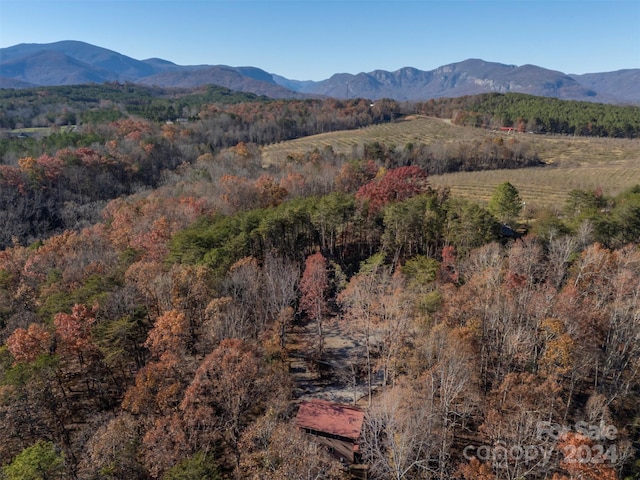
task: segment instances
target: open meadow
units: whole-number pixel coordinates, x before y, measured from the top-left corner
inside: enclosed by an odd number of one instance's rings
[[[330,146],[334,151],[348,156],[366,143],[378,142],[402,148],[407,144],[450,144],[479,141],[489,138],[503,137],[505,141],[514,138],[526,145],[545,163],[545,167],[508,170],[473,171],[430,176],[431,184],[438,187],[444,186],[449,187],[454,195],[480,202],[487,202],[498,184],[508,181],[518,189],[528,208],[553,207],[563,204],[568,192],[574,189],[595,189],[600,187],[605,195],[615,195],[640,182],[640,140],[509,133],[453,125],[448,121],[434,118],[413,116],[399,122],[372,126],[356,130],[322,134],[270,145],[263,148],[264,163],[282,164],[290,154],[301,154],[317,149],[321,150]]]

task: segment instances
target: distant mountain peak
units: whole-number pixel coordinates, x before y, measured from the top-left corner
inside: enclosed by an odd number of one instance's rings
[[[615,72],[572,75],[530,64],[519,66],[471,58],[426,71],[407,66],[392,72],[380,69],[371,72],[349,73],[337,73],[325,80],[317,82],[293,80],[252,66],[200,65],[181,66],[160,58],[137,60],[114,51],[77,40],[64,40],[48,44],[26,43],[0,49],[0,88],[23,88],[29,86],[115,81],[125,81],[165,87],[195,87],[207,84],[214,84],[241,91],[278,98],[301,98],[307,96],[330,96],[338,98],[391,98],[402,101],[427,100],[431,98],[452,97],[490,92],[517,92],[575,100],[640,104],[640,69],[626,69]]]

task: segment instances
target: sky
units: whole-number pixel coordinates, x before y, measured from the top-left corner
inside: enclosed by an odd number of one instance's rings
[[[335,73],[361,73],[378,69],[394,71],[407,66],[427,70],[473,58],[513,65],[532,64],[566,73],[582,74],[640,67],[640,0],[253,0],[0,0],[0,48],[26,43],[47,43],[65,40],[78,40],[109,49],[139,60],[156,57],[182,65],[208,64],[213,65],[252,66],[296,80],[323,80]]]

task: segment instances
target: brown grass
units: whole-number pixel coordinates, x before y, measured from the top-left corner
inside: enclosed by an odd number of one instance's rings
[[[333,132],[311,136],[267,146],[262,149],[263,158],[266,163],[277,164],[285,161],[288,154],[294,153],[303,154],[316,148],[320,150],[328,146],[332,147],[336,153],[351,154],[354,148],[367,143],[379,142],[402,147],[408,143],[417,143],[451,142],[458,141],[456,134],[460,128],[452,125],[446,121],[425,117],[409,117],[408,119],[395,123],[376,125],[356,130]],[[484,131],[471,129],[467,129],[466,135],[472,138],[483,138]]]
[[[263,160],[268,163],[283,164],[290,153],[302,153],[330,146],[337,152],[349,155],[359,146],[376,141],[390,145],[402,147],[408,143],[421,144],[467,142],[491,137],[515,138],[529,146],[546,163],[546,167],[513,170],[498,170],[479,172],[463,172],[429,177],[432,185],[449,187],[454,195],[480,202],[487,202],[496,186],[508,180],[518,189],[523,200],[533,207],[544,207],[562,205],[569,191],[573,189],[593,189],[600,187],[606,195],[615,195],[632,186],[640,183],[640,140],[578,137],[508,133],[456,126],[445,120],[416,116],[397,123],[377,125],[353,131],[345,131],[322,134],[263,147]]]

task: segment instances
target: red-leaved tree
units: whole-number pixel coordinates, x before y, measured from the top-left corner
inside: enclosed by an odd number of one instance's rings
[[[384,173],[380,174],[375,178],[358,189],[356,193],[356,198],[362,201],[367,201],[370,213],[378,212],[383,206],[389,203],[402,201],[426,191],[428,187],[427,178],[427,173],[422,169],[416,166],[407,166],[390,170]]]
[[[89,308],[85,305],[77,304],[73,307],[71,315],[63,312],[56,314],[54,320],[54,324],[56,328],[56,334],[60,342],[59,349],[64,353],[77,355],[81,365],[84,361],[84,355],[95,349],[91,336],[91,329],[95,321],[95,314],[98,307]]]

